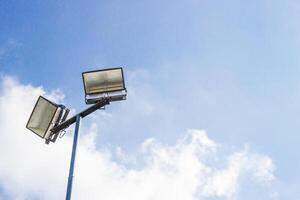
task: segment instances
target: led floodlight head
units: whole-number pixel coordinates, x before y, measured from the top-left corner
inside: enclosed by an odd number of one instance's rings
[[[37,101],[32,112],[30,117],[27,123],[26,128],[27,128],[42,138],[44,138],[47,140],[52,139],[50,138],[53,134],[50,130],[55,126],[61,122],[62,114],[65,113],[63,112],[68,113],[68,109],[67,111],[64,106],[60,105],[58,105],[52,102],[41,96],[40,96]]]
[[[96,103],[100,100],[104,98],[106,98],[110,100],[110,101],[114,101],[125,100],[127,94],[125,86],[123,72],[122,68],[108,68],[110,69],[106,69],[84,72],[82,73],[85,95],[86,104],[91,104]]]

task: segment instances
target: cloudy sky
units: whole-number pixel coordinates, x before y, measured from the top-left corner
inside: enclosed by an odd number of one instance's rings
[[[226,1],[206,0],[122,1],[118,0],[66,1],[36,1],[28,0],[8,1],[2,0],[0,6],[0,199],[44,199],[48,200],[63,199],[65,195],[73,131],[72,126],[64,137],[51,146],[24,128],[38,95],[42,95],[58,103],[62,103],[76,112],[86,108],[81,77],[81,72],[93,69],[123,66],[128,94],[127,101],[113,103],[102,110],[82,120],[73,187],[73,199],[140,200],[287,200],[298,200],[300,196],[300,158],[299,154],[300,108],[300,3],[295,0],[255,0],[251,1],[231,0]]]

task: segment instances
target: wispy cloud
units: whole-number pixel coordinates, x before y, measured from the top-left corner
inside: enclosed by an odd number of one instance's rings
[[[239,192],[245,182],[252,185],[256,188],[266,187],[265,184],[274,181],[274,165],[270,157],[265,155],[251,152],[249,148],[223,153],[223,146],[212,140],[204,130],[188,129],[182,138],[178,138],[176,143],[172,145],[166,145],[153,138],[146,139],[140,146],[139,158],[135,159],[139,164],[134,166],[124,166],[120,160],[131,160],[131,156],[122,151],[119,147],[100,149],[96,148],[95,139],[97,132],[97,121],[84,128],[87,133],[80,138],[74,184],[73,199],[96,199],[117,200],[121,199],[128,200],[163,200],[167,199],[180,200],[190,200],[215,198],[230,199],[243,198]],[[0,182],[6,192],[14,199],[26,199],[30,198],[47,199],[63,199],[65,192],[71,144],[72,138],[68,134],[62,139],[51,145],[45,145],[41,139],[24,128],[37,96],[43,94],[56,101],[61,101],[61,94],[56,92],[46,92],[40,87],[35,87],[28,85],[23,85],[11,77],[4,77],[1,82],[0,97],[0,128],[1,132],[0,149]],[[118,156],[113,158],[116,151]]]
[[[4,59],[4,58],[10,54],[11,54],[12,51],[21,46],[22,46],[22,43],[18,42],[18,41],[13,39],[9,39],[6,43],[1,46],[0,47],[0,60]]]

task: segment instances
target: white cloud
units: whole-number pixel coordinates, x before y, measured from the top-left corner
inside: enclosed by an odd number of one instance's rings
[[[89,127],[82,127],[89,132],[80,138],[76,163],[73,193],[74,199],[139,200],[196,200],[217,197],[225,199],[234,199],[239,197],[239,189],[243,186],[244,177],[250,177],[245,180],[258,187],[262,187],[274,179],[274,166],[271,159],[267,156],[251,152],[248,148],[226,154],[221,151],[223,147],[208,137],[204,130],[188,130],[183,138],[179,138],[175,144],[171,145],[162,144],[153,138],[145,140],[141,145],[137,167],[122,165],[119,159],[123,161],[127,159],[131,162],[131,156],[123,152],[121,148],[115,147],[117,154],[117,160],[113,159],[114,149],[97,149],[95,143],[95,137],[97,133],[97,123],[93,122]],[[47,93],[40,87],[36,88],[29,85],[23,85],[10,77],[3,77],[0,92],[0,132],[1,136],[0,145],[0,184],[12,199],[29,199],[33,198],[44,199],[64,199],[72,140],[69,133],[62,139],[51,145],[45,145],[41,139],[29,131],[25,129],[26,123],[38,95],[42,94],[55,101],[62,101],[62,93],[58,91]]]

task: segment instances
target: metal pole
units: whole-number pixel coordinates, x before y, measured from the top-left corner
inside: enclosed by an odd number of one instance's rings
[[[76,123],[74,135],[73,142],[72,151],[70,167],[69,172],[68,183],[67,187],[66,200],[70,200],[71,198],[72,187],[73,177],[74,168],[76,152],[78,136],[79,129],[80,123],[80,116],[79,113],[76,117]]]

